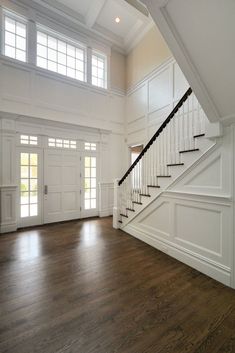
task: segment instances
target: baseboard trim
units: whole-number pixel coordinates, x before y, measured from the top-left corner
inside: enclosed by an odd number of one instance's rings
[[[105,217],[112,216],[113,214],[113,206],[112,208],[100,211],[99,212],[99,216],[100,218]]]
[[[10,233],[11,232],[15,232],[17,229],[17,224],[15,223],[11,223],[13,224],[1,224],[0,227],[0,234]]]
[[[197,254],[182,248],[176,247],[173,243],[169,244],[158,239],[154,238],[141,230],[134,227],[130,225],[125,226],[122,230],[140,240],[159,250],[176,259],[195,269],[216,280],[222,283],[227,286],[231,287],[231,270],[225,266],[218,263],[214,263],[210,260],[206,261],[201,257],[200,258]]]

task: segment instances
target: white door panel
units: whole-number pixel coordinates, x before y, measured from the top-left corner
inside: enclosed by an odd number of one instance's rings
[[[48,223],[61,221],[80,218],[80,160],[79,153],[75,151],[69,151],[49,149],[45,150],[44,163],[44,183],[47,187],[47,193],[44,197],[44,223]]]

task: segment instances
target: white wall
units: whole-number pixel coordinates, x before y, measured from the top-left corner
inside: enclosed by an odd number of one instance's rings
[[[223,1],[217,0],[173,0],[169,1],[155,0],[142,0],[148,7],[152,17],[155,21],[168,45],[192,87],[200,103],[207,115],[210,121],[216,121],[229,119],[234,121],[235,113],[235,103],[233,93],[235,89],[235,75],[234,71],[235,51],[235,43],[234,39],[235,25],[234,19],[235,13],[235,2],[232,0]]]

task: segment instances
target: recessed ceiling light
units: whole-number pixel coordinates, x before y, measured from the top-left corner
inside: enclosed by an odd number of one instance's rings
[[[121,21],[119,17],[116,17],[115,20],[116,23],[120,23],[120,21]]]

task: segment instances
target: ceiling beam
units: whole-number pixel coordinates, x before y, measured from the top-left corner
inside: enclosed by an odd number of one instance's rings
[[[105,4],[107,0],[93,0],[90,6],[87,14],[85,19],[86,25],[90,28],[92,28],[94,25],[97,19]]]

